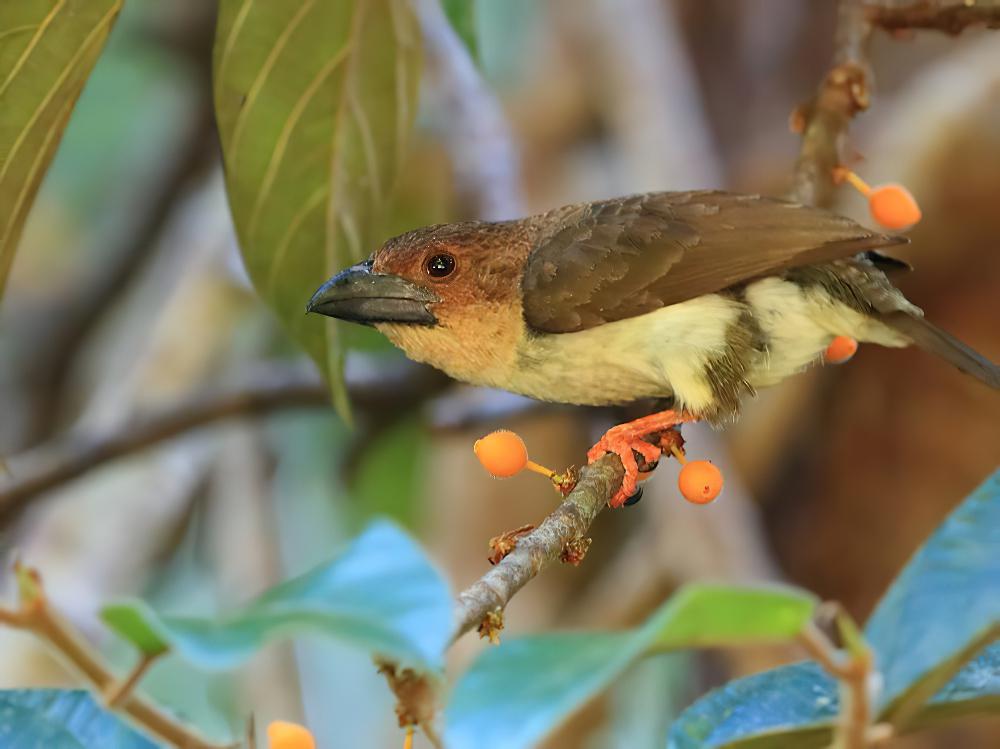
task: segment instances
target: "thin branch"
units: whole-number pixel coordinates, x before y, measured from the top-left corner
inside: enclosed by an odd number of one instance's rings
[[[453,640],[479,625],[491,612],[502,611],[514,595],[542,570],[560,557],[566,545],[584,537],[596,517],[607,505],[609,499],[620,486],[623,474],[622,464],[616,455],[608,455],[600,460],[582,469],[577,485],[561,504],[532,532],[520,538],[514,550],[479,579],[459,594],[455,607],[455,626]]]
[[[414,726],[418,726],[435,749],[443,749],[443,743],[434,726],[440,683],[431,675],[401,668],[397,664],[382,660],[376,660],[379,672],[384,675],[390,688],[397,700],[396,713],[400,727],[412,730]]]
[[[872,27],[866,16],[864,0],[842,0],[839,4],[835,40],[834,65],[824,78],[814,98],[798,108],[792,117],[793,128],[802,133],[802,142],[793,177],[792,193],[797,202],[826,207],[832,201],[833,191],[832,170],[842,163],[841,153],[850,122],[856,114],[869,106],[872,77],[867,58],[867,47]]]
[[[577,484],[562,503],[531,532],[519,538],[515,548],[478,580],[459,594],[455,603],[452,642],[476,627],[489,634],[492,640],[502,621],[502,612],[512,597],[534,577],[554,561],[561,558],[565,549],[579,543],[584,537],[596,517],[607,505],[610,498],[621,484],[623,469],[620,459],[614,455],[607,456],[581,470]],[[401,725],[418,725],[435,748],[441,746],[434,724],[437,707],[437,691],[425,676],[418,676],[391,663],[380,662],[379,666],[397,699],[397,712]]]
[[[922,0],[915,1],[884,0],[877,2],[870,0],[867,4],[866,14],[872,23],[888,31],[915,29],[937,30],[948,34],[957,35],[971,26],[983,25],[995,29],[1000,28],[1000,3],[996,0]]]
[[[874,80],[868,58],[868,47],[872,32],[876,27],[889,31],[912,29],[935,29],[954,34],[976,24],[1000,29],[1000,0],[839,0],[833,65],[824,78],[812,100],[800,106],[792,115],[792,127],[803,135],[792,183],[792,195],[798,202],[827,207],[832,201],[834,184],[832,178],[833,170],[843,162],[842,155],[851,119],[870,106]]]
[[[62,485],[106,463],[224,419],[261,416],[277,411],[295,408],[329,406],[328,389],[312,375],[293,371],[271,371],[258,376],[240,388],[198,394],[185,401],[104,434],[73,435],[9,460],[13,480],[0,485],[0,527],[6,524],[34,498],[46,491]],[[405,366],[397,370],[389,369],[379,378],[368,378],[351,384],[351,393],[361,410],[393,409],[406,410],[421,399],[443,388],[449,381],[442,375],[425,367]]]
[[[143,677],[147,674],[149,670],[167,651],[165,650],[157,653],[142,654],[133,669],[120,681],[112,685],[111,689],[104,695],[106,707],[110,710],[119,709],[133,692]]]
[[[884,729],[872,730],[874,714],[869,687],[874,665],[871,651],[867,648],[856,654],[846,654],[837,649],[816,625],[809,623],[798,638],[806,650],[825,670],[839,682],[841,694],[841,709],[833,745],[837,749],[865,749],[875,737],[884,733]]]
[[[0,609],[0,624],[31,632],[44,641],[99,694],[107,694],[115,689],[120,680],[94,652],[78,632],[60,615],[50,607],[38,582],[37,574],[27,570],[19,570],[19,576],[32,575],[34,591],[30,597],[22,592],[21,603],[16,610]],[[234,745],[214,743],[205,739],[149,702],[133,694],[125,694],[119,706],[121,711],[150,733],[175,746],[185,749],[229,749]]]

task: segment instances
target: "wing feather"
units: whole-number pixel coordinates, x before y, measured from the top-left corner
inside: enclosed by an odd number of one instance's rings
[[[630,317],[787,269],[832,260],[905,242],[905,238],[874,233],[849,219],[824,210],[770,198],[713,191],[646,194],[562,208],[534,219],[539,234],[528,260],[522,284],[526,322],[536,330],[553,333],[571,332]]]

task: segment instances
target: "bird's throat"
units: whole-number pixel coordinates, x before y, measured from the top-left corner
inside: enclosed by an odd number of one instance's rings
[[[509,386],[512,369],[516,362],[517,345],[524,332],[524,322],[516,311],[502,305],[483,305],[473,314],[464,314],[458,317],[446,313],[440,314],[438,324],[432,327],[406,324],[379,323],[375,327],[411,359],[428,364],[443,371],[455,379],[475,385],[504,388]]]

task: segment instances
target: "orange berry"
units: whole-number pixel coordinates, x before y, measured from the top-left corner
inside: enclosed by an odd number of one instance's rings
[[[681,469],[678,480],[678,485],[681,493],[687,501],[697,504],[706,504],[712,502],[719,494],[723,487],[723,476],[720,470],[709,461],[699,460],[697,461],[688,461]]]
[[[824,354],[824,359],[827,363],[834,364],[841,364],[851,359],[858,349],[858,344],[856,340],[850,337],[844,336],[837,336],[831,341]]]
[[[493,476],[497,478],[507,478],[515,475],[526,467],[528,460],[527,450],[523,441],[516,433],[507,430],[497,430],[476,441],[474,445],[474,452],[486,470]]]
[[[273,721],[268,725],[267,730],[269,749],[315,749],[315,739],[309,730],[304,727],[294,723],[283,721]]]
[[[909,191],[901,185],[895,184],[887,184],[872,189],[868,196],[869,207],[872,216],[880,225],[893,230],[900,230],[908,228],[919,222],[922,214],[917,202]]]

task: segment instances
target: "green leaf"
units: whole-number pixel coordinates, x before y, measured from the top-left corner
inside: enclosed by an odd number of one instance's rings
[[[352,492],[355,496],[357,508],[366,520],[375,515],[388,516],[406,527],[413,527],[419,514],[420,489],[423,485],[423,470],[427,463],[426,447],[428,443],[425,422],[416,415],[400,420],[398,424],[369,441],[358,462]]]
[[[382,238],[379,227],[385,220],[390,194],[415,116],[420,53],[419,34],[410,4],[404,0],[291,0],[263,3],[221,0],[214,56],[215,105],[223,149],[229,200],[246,266],[259,293],[270,304],[294,339],[304,346],[326,374],[340,412],[348,414],[342,375],[342,348],[333,321],[305,313],[305,305],[314,290],[333,273],[368,255]]]
[[[112,604],[103,607],[101,615],[107,625],[130,642],[146,656],[153,656],[169,651],[169,644],[150,623],[156,619],[155,613],[141,602],[132,603]]]
[[[478,0],[442,0],[443,9],[452,26],[469,50],[474,59],[478,58],[479,52],[479,41],[477,29]]]
[[[681,589],[649,623],[654,638],[648,647],[660,649],[725,646],[765,640],[786,640],[797,636],[812,616],[818,601],[817,597],[803,591],[783,586],[748,588],[719,585],[696,584]]]
[[[422,670],[440,669],[452,626],[452,602],[448,587],[415,542],[390,523],[376,522],[336,559],[275,587],[242,610],[220,620],[158,615],[139,601],[107,607],[102,613],[105,623],[141,648],[150,644],[150,633],[187,660],[203,668],[229,668],[243,661],[268,641],[295,634],[312,632],[335,638]]]
[[[27,689],[25,690],[0,690],[0,744],[6,749],[105,749],[156,749],[156,745],[112,714],[102,709],[85,690]]]
[[[5,284],[24,223],[45,173],[58,145],[75,103],[100,52],[122,5],[122,0],[22,0],[0,3],[0,294]]]
[[[837,683],[814,662],[803,662],[775,669],[731,682],[707,695],[689,707],[671,727],[667,749],[806,749],[829,746],[832,736],[832,725],[840,707]],[[909,731],[961,717],[1000,711],[1000,646],[993,646],[963,668],[915,717],[903,730]]]
[[[877,665],[885,680],[878,707],[884,717],[897,724],[913,713],[947,682],[972,656],[1000,634],[1000,474],[998,470],[956,509],[912,558],[884,596],[866,625],[866,637],[877,653]]]
[[[684,587],[638,629],[620,633],[577,633],[513,639],[485,652],[459,680],[446,711],[446,744],[454,749],[469,747],[503,747],[509,749],[532,746],[568,715],[606,687],[639,657],[668,649],[720,646],[786,638],[796,635],[812,615],[817,601],[811,595],[789,588],[775,586],[754,588],[699,584]]]

